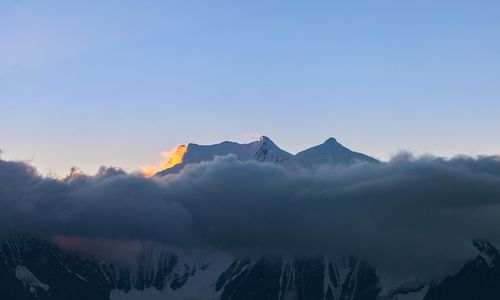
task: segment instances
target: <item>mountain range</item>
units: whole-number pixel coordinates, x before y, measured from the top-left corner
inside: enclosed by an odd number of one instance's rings
[[[87,256],[60,249],[54,242],[19,234],[3,238],[0,244],[0,299],[108,300],[127,299],[220,300],[320,300],[487,300],[500,299],[500,251],[487,241],[470,241],[476,253],[457,271],[438,281],[411,278],[396,280],[386,277],[368,263],[354,257],[338,257],[325,255],[285,257],[281,256],[237,255],[219,252],[215,250],[193,253],[182,253],[154,242],[141,242],[137,244],[138,254],[132,262],[118,263],[110,259]],[[359,161],[378,163],[375,158],[350,150],[331,138],[319,145],[293,155],[281,149],[267,137],[262,137],[257,141],[245,145],[228,141],[213,145],[189,144],[181,147],[182,159],[155,176],[180,173],[185,166],[212,160],[218,156],[235,155],[240,161],[253,160],[266,163],[275,163],[291,169],[304,168],[308,169],[326,165],[350,164]]]
[[[178,151],[182,150],[183,155],[182,162],[159,172],[155,175],[160,176],[168,174],[177,173],[187,165],[199,163],[205,161],[210,161],[219,156],[235,155],[241,161],[252,160],[263,162],[275,163],[290,168],[315,168],[326,164],[330,165],[349,164],[358,161],[377,162],[376,159],[364,154],[352,151],[339,143],[336,139],[332,138],[327,139],[324,143],[304,150],[294,155],[280,148],[268,137],[263,136],[258,139],[260,140],[245,144],[227,141],[212,145],[200,145],[191,143],[186,146],[184,145],[179,146]]]
[[[491,300],[500,299],[500,251],[488,242],[472,241],[477,254],[464,264],[460,270],[437,282],[417,280],[395,280],[385,278],[369,265],[355,258],[319,256],[307,257],[265,257],[251,256],[237,257],[215,252],[195,253],[177,253],[154,243],[140,243],[140,254],[134,262],[126,266],[106,260],[83,256],[61,250],[52,243],[23,236],[13,236],[3,241],[0,247],[0,299],[11,299],[102,300],[139,299],[192,300],[196,299],[211,300],[269,300],[306,299],[348,300]]]

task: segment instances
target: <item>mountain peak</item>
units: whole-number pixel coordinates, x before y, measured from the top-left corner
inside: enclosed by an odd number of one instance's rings
[[[278,147],[269,137],[265,136],[261,136],[257,142],[259,145],[266,146]]]
[[[295,155],[295,159],[299,166],[310,168],[314,168],[321,165],[331,165],[348,164],[359,161],[377,162],[374,158],[368,156],[361,153],[355,152],[347,148],[341,144],[334,138],[330,137],[322,144],[310,148],[300,152]]]
[[[270,139],[266,136],[261,136],[258,143],[258,147],[260,147],[256,150],[254,158],[258,161],[269,161],[278,163],[281,162],[286,161],[292,157],[293,155],[281,149]]]
[[[338,142],[335,138],[331,137],[327,139],[324,143],[325,144],[338,144]]]

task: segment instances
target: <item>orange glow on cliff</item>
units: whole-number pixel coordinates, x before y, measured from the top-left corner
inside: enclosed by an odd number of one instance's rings
[[[166,152],[162,152],[161,154],[167,161],[157,166],[144,166],[140,167],[140,172],[143,176],[148,177],[154,176],[158,172],[172,167],[183,162],[184,155],[187,151],[187,145],[181,145],[170,151]]]
[[[123,239],[114,239],[100,238],[84,237],[66,236],[58,235],[52,238],[58,248],[66,252],[81,254],[85,256],[90,256],[95,258],[109,260],[118,263],[133,263],[137,261],[136,259],[141,252],[142,244],[140,241]]]

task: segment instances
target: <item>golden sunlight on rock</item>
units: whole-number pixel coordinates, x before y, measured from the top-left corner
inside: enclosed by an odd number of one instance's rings
[[[187,145],[181,145],[176,148],[170,151],[166,152],[162,152],[161,154],[166,161],[162,163],[157,166],[144,166],[140,167],[140,173],[145,177],[152,177],[158,172],[172,167],[183,162],[184,156],[187,150]]]

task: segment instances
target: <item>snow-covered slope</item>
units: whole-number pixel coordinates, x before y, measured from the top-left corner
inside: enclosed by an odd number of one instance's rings
[[[152,243],[144,243],[136,261],[127,266],[65,253],[49,243],[22,237],[7,240],[0,248],[0,299],[64,299],[83,300],[126,299],[221,300],[314,299],[375,299],[379,291],[376,273],[367,265],[357,260],[346,258],[310,257],[254,257],[250,256],[236,257],[220,252],[176,253],[160,245]]]
[[[466,263],[458,273],[450,275],[440,282],[423,282],[415,280],[390,284],[368,264],[354,258],[322,256],[304,257],[239,257],[215,251],[205,251],[197,253],[177,253],[161,245],[149,242],[143,244],[135,262],[129,265],[119,265],[103,260],[66,253],[50,243],[25,237],[15,237],[0,242],[0,299],[51,299],[56,300],[157,299],[190,300],[196,299],[231,300],[321,300],[435,300],[467,300],[474,299],[489,300],[500,299],[500,252],[488,242],[473,242],[478,255]]]
[[[255,160],[261,162],[267,162],[276,163],[287,167],[298,168],[313,168],[323,164],[335,165],[340,164],[346,164],[358,161],[363,161],[376,162],[375,159],[363,154],[352,151],[338,143],[335,139],[331,138],[322,144],[308,149],[301,152],[296,155],[293,155],[279,148],[272,140],[263,135],[259,140],[247,144],[243,144],[227,141],[218,144],[208,145],[188,144],[187,149],[181,163],[160,172],[156,175],[160,176],[168,174],[177,173],[187,165],[213,160],[217,156],[226,156],[233,153],[240,160]]]
[[[323,144],[309,148],[295,155],[294,160],[298,166],[305,168],[313,168],[322,165],[334,165],[350,163],[357,161],[361,161],[376,162],[377,160],[364,154],[352,151],[339,143],[333,138],[328,138]]]
[[[176,165],[171,168],[166,169],[156,174],[159,176],[179,172],[185,165],[199,163],[205,161],[210,161],[219,156],[226,156],[231,154],[235,155],[238,159],[243,161],[248,160],[255,160],[263,162],[285,163],[293,157],[293,155],[281,149],[267,137],[263,136],[257,141],[245,144],[227,141],[218,144],[210,145],[200,145],[192,143],[188,144],[186,153],[184,155],[182,163]]]

